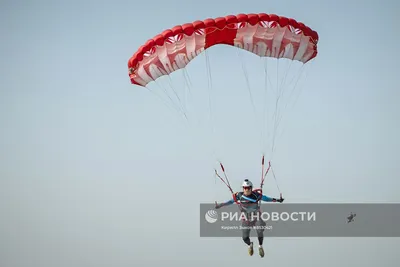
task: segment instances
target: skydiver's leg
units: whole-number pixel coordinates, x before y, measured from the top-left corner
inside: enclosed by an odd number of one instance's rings
[[[266,223],[266,222],[261,219],[260,219],[256,221],[257,230],[256,228],[258,240],[259,241],[259,245],[261,245],[262,247],[263,242],[264,234],[263,234],[265,229]]]
[[[245,222],[242,222],[243,229],[242,230],[242,238],[244,242],[248,245],[248,252],[251,257],[253,254],[253,242],[250,241],[250,231],[251,229],[247,227],[246,226],[245,228],[246,224]]]
[[[248,245],[252,244],[251,243],[250,238],[250,229],[242,229],[242,238],[244,242]]]
[[[264,228],[266,225],[265,220],[264,222],[261,218],[260,220],[258,220],[256,224],[257,226],[257,234],[259,245],[259,255],[262,257],[264,257],[264,251],[262,245],[263,245],[264,233],[263,235],[264,229]]]

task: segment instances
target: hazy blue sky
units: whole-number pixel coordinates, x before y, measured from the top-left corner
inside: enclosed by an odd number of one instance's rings
[[[241,13],[274,13],[302,21],[320,34],[319,55],[306,70],[300,96],[283,123],[284,131],[279,138],[273,160],[279,186],[288,202],[400,202],[399,138],[400,134],[398,29],[400,4],[396,1],[224,1],[158,1],[2,1],[0,5],[1,40],[0,143],[0,266],[58,266],[188,266],[241,266],[248,263],[288,266],[399,266],[398,239],[370,238],[352,239],[294,238],[274,238],[265,240],[266,258],[247,257],[247,248],[240,238],[199,238],[199,203],[229,200],[230,193],[222,183],[214,179],[213,169],[216,158],[224,162],[233,186],[237,191],[244,176],[259,184],[261,146],[254,118],[240,58],[244,60],[254,91],[263,87],[261,61],[257,57],[228,47],[214,47],[208,52],[212,77],[213,107],[216,131],[212,139],[206,127],[195,126],[185,127],[184,121],[144,88],[129,84],[127,61],[140,45],[165,29],[195,20]],[[202,54],[187,67],[192,92],[208,92],[206,58]],[[194,98],[187,107],[199,107],[194,115],[208,115],[208,99]],[[275,180],[269,177],[264,188],[267,195],[278,196]],[[179,73],[171,78],[177,89],[183,89],[183,76]],[[165,78],[160,84],[169,84]]]

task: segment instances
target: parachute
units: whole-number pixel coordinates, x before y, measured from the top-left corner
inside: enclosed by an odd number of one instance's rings
[[[166,30],[150,39],[135,52],[128,62],[128,71],[131,84],[149,89],[148,87],[151,82],[155,82],[163,76],[168,76],[179,70],[184,70],[189,63],[201,54],[205,53],[212,47],[219,45],[224,45],[235,47],[241,51],[249,52],[263,59],[271,58],[275,60],[284,59],[298,62],[303,65],[316,57],[318,53],[317,46],[319,39],[318,33],[304,24],[293,19],[273,14],[258,13],[260,14],[241,14],[195,21],[191,23],[182,24]],[[265,107],[274,106],[271,120],[272,138],[271,152],[274,150],[276,133],[282,117],[279,113],[278,104],[282,102],[283,94],[282,83],[277,80],[274,98],[264,96],[258,98],[272,101],[267,104],[266,100],[261,104],[265,113]],[[262,160],[261,183],[260,192],[269,169],[273,172],[271,165],[272,154],[268,160],[268,167],[265,172],[265,156],[263,151]],[[215,175],[221,179],[228,187],[232,193],[232,190],[225,172],[224,166],[218,162],[225,176],[225,180],[215,171]],[[248,88],[250,93],[250,84],[247,72],[243,66]],[[176,90],[172,88],[177,100],[181,100]],[[265,64],[265,76],[269,73]],[[171,102],[173,97],[167,96]],[[280,77],[287,77],[286,73]],[[267,87],[267,78],[264,85]],[[177,110],[183,112],[183,108]],[[261,129],[263,135],[265,129]],[[228,78],[229,74],[224,73]],[[264,125],[264,115],[262,123]],[[265,140],[264,136],[260,139]]]
[[[198,55],[207,49],[215,45],[222,44],[234,46],[248,51],[262,57],[286,58],[306,63],[317,55],[318,34],[302,23],[290,18],[282,17],[261,13],[259,14],[240,14],[236,16],[232,15],[213,19],[211,18],[201,21],[179,25],[165,31],[146,42],[130,59],[128,65],[131,83],[137,85],[144,86],[162,76],[183,68]]]

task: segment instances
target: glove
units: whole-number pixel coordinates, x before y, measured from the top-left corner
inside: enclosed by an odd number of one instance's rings
[[[274,197],[273,201],[281,203],[284,201],[284,198],[280,197],[279,199],[275,199]]]

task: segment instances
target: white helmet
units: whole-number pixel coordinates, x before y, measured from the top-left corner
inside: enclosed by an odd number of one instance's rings
[[[242,184],[242,187],[253,187],[253,186],[252,182],[247,179],[246,178]]]

